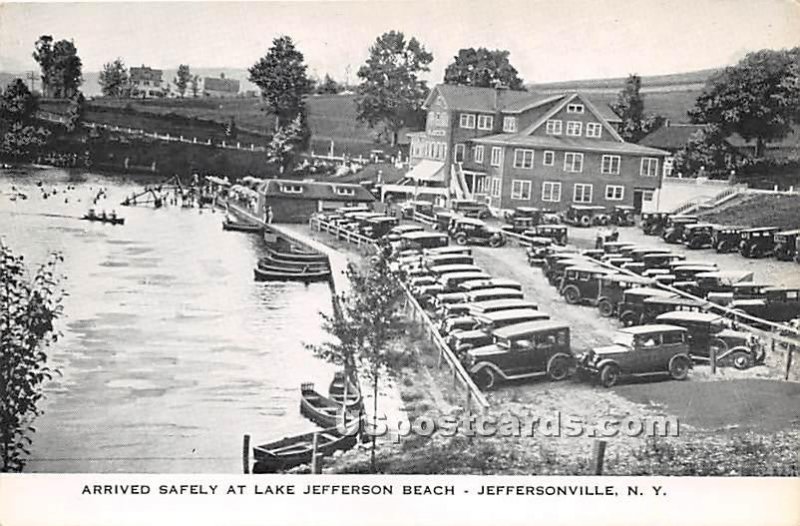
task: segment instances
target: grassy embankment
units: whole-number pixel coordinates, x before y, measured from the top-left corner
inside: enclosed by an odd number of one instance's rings
[[[786,229],[793,229],[800,228],[800,196],[794,195],[761,195],[755,194],[748,197],[734,206],[702,215],[703,220],[718,224],[747,225],[754,227],[761,227],[774,226]]]

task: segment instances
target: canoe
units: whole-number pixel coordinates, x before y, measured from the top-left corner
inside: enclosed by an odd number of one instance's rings
[[[223,230],[230,231],[242,232],[251,233],[260,233],[263,229],[262,225],[244,223],[225,220],[222,224]]]
[[[312,460],[314,435],[318,434],[317,447],[318,455],[329,455],[338,450],[349,450],[357,443],[358,438],[357,434],[358,422],[354,422],[351,433],[341,435],[335,426],[315,432],[311,432],[285,438],[254,447],[253,452],[254,460],[253,473],[259,474],[280,472],[304,464],[310,464]]]
[[[126,219],[119,217],[115,217],[105,216],[107,217],[99,216],[92,216],[88,214],[81,217],[81,220],[84,220],[92,222],[99,222],[111,224],[116,225],[124,225]]]
[[[328,255],[318,252],[286,252],[280,251],[268,246],[266,248],[268,255],[274,259],[284,261],[313,262],[328,262]]]
[[[263,269],[282,270],[299,272],[306,271],[317,271],[327,269],[329,269],[329,265],[327,261],[323,262],[301,262],[277,260],[268,255],[258,260],[258,267]]]
[[[316,271],[300,272],[291,271],[283,269],[273,269],[262,267],[256,267],[254,270],[254,276],[256,281],[323,281],[329,279],[331,274],[330,269],[325,269]]]
[[[341,371],[337,371],[329,387],[329,397],[340,404],[344,403],[345,385],[345,374]],[[356,407],[362,403],[362,397],[359,388],[352,378],[347,378],[347,404],[348,408]]]
[[[301,396],[300,411],[302,415],[323,428],[335,427],[339,421],[343,418],[343,412],[344,406],[340,403],[332,399],[321,394],[315,390],[313,383],[303,383],[301,386]],[[359,415],[361,408],[360,404],[361,398],[357,397],[353,406],[347,408],[348,412],[347,417],[349,421],[354,421],[359,419]]]

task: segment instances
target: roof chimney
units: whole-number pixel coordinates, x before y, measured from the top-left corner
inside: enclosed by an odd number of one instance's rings
[[[495,110],[497,111],[501,110],[505,102],[505,95],[508,89],[508,87],[498,82],[495,84],[494,91],[494,99]]]

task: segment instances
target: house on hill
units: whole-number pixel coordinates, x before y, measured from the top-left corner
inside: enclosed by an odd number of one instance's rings
[[[548,94],[513,91],[503,88],[480,88],[452,85],[436,85],[423,106],[428,111],[425,131],[411,133],[409,183],[414,194],[433,194],[440,198],[474,198],[486,202],[495,209],[510,209],[520,206],[532,206],[563,211],[572,204],[613,205],[632,205],[640,209],[643,201],[652,200],[653,193],[660,185],[667,151],[625,142],[618,133],[619,118],[606,105],[596,105],[585,95],[577,92]]]
[[[203,81],[203,92],[204,96],[213,97],[234,97],[238,96],[240,88],[240,83],[238,80],[226,78],[224,73],[220,73],[220,77],[205,77]]]
[[[162,86],[163,78],[163,71],[158,69],[153,69],[143,65],[139,67],[131,67],[129,71],[129,75],[131,87],[131,96],[144,98],[153,97],[160,97],[164,96],[164,90]]]
[[[313,213],[325,210],[331,210],[350,205],[375,202],[375,198],[367,189],[358,184],[304,181],[280,179],[266,180],[258,189],[258,209],[262,217],[266,217],[268,208],[271,207],[273,214],[273,221],[277,223],[305,223]]]

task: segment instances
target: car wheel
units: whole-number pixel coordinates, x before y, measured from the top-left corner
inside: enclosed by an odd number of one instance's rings
[[[589,216],[585,215],[580,217],[579,222],[580,225],[585,227],[589,227],[591,224],[591,219]]]
[[[631,312],[632,311],[628,311],[623,313],[620,317],[620,321],[624,327],[630,327],[636,324],[636,320],[635,313]]]
[[[556,356],[551,359],[548,365],[547,373],[551,380],[556,381],[560,381],[564,379],[568,376],[570,368],[570,363],[564,356]]]
[[[730,357],[734,367],[739,370],[745,370],[750,368],[754,366],[754,361],[752,355],[748,352],[744,350],[740,350],[732,352]]]
[[[488,217],[489,215],[489,213],[485,211],[482,211],[478,213],[477,217],[482,220]]]
[[[496,379],[495,374],[489,367],[485,367],[476,373],[475,373],[473,378],[476,385],[482,390],[489,390],[493,388],[495,384]]]
[[[567,303],[572,304],[577,304],[580,300],[580,293],[577,288],[571,286],[564,290],[564,297]]]
[[[669,373],[672,378],[676,380],[683,380],[687,378],[690,366],[690,362],[685,356],[674,356],[669,363]]]
[[[600,372],[600,382],[603,386],[608,388],[614,386],[618,382],[620,375],[620,371],[619,367],[615,364],[608,364],[603,367]]]
[[[613,305],[610,301],[606,300],[601,300],[598,305],[598,309],[601,316],[606,317],[610,317],[613,315],[614,309]]]
[[[463,246],[467,245],[468,239],[465,235],[460,235],[455,238],[456,244]]]

